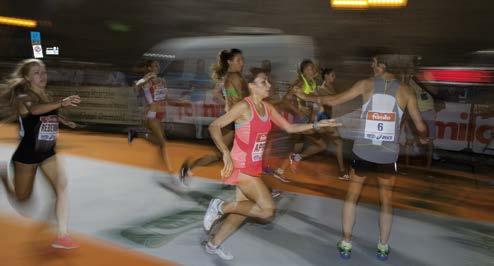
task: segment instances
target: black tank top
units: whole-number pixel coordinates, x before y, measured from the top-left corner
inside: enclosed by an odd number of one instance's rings
[[[30,113],[24,117],[20,117],[21,135],[22,133],[21,145],[25,145],[34,149],[35,152],[40,153],[45,153],[53,150],[56,143],[58,132],[59,125],[58,114],[58,110],[54,110],[40,115],[34,115]]]

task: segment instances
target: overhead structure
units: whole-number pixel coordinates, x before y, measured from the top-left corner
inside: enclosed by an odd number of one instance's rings
[[[379,8],[399,8],[406,7],[408,0],[331,0],[331,6],[336,9],[358,9]]]

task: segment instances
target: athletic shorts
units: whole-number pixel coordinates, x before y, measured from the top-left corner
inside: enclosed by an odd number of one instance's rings
[[[357,156],[358,155],[353,154],[351,161],[351,165],[352,169],[354,169],[356,175],[361,176],[365,176],[369,173],[380,174],[378,173],[385,174],[389,174],[394,175],[398,173],[397,163],[384,164],[380,164],[367,161],[364,160]]]

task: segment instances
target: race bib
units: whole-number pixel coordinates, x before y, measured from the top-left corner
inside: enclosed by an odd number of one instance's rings
[[[364,137],[366,139],[372,140],[373,144],[377,145],[381,145],[382,141],[386,141],[390,142],[395,140],[396,112],[368,112],[367,114],[365,126]]]
[[[161,86],[158,86],[154,91],[154,101],[161,101],[165,100],[166,96],[166,91],[167,89]]]
[[[267,134],[265,133],[258,133],[256,137],[256,139],[252,153],[252,161],[255,162],[262,161],[263,154],[267,140]]]
[[[57,137],[59,124],[58,121],[58,116],[54,115],[49,115],[51,116],[44,116],[40,117],[40,120],[41,124],[40,124],[38,136],[38,140],[47,141],[55,141]]]

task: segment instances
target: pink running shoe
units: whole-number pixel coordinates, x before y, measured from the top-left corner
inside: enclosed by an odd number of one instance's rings
[[[57,237],[57,239],[53,242],[51,246],[54,248],[65,249],[75,249],[80,247],[80,245],[69,237],[70,236],[60,236],[62,237]]]

